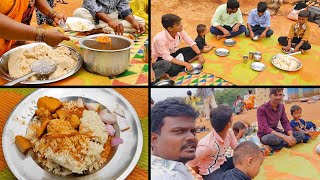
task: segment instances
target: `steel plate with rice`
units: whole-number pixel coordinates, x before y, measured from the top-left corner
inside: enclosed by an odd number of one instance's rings
[[[33,180],[42,179],[63,179],[67,178],[78,179],[125,179],[134,168],[139,159],[142,149],[142,131],[139,118],[131,105],[119,94],[111,89],[40,89],[31,94],[18,104],[9,117],[5,125],[3,133],[2,144],[5,159],[12,173],[19,179]]]
[[[43,59],[47,59],[57,65],[57,69],[52,73],[47,76],[33,76],[26,81],[20,82],[22,84],[44,84],[59,81],[71,76],[77,72],[81,68],[83,61],[82,57],[77,51],[70,47],[62,44],[60,44],[55,48],[50,47],[44,43],[30,43],[32,44],[23,45],[10,50],[3,55],[0,59],[0,76],[6,80],[11,81],[17,78],[27,74],[31,72],[30,66],[34,61]]]
[[[286,71],[296,71],[302,68],[302,63],[296,58],[291,56],[285,55],[281,55],[283,56],[277,56],[279,57],[273,56],[273,57],[271,61],[273,65],[279,69]]]

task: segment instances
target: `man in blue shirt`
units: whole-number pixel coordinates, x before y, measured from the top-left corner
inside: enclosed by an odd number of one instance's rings
[[[270,28],[270,13],[267,9],[267,4],[264,2],[259,2],[256,9],[252,9],[249,14],[247,25],[247,28],[245,34],[247,36],[253,38],[258,35],[260,40],[261,39],[265,37],[270,37],[273,33],[273,32]]]

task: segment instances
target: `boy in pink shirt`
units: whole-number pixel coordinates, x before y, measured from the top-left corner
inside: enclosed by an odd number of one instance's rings
[[[192,70],[191,64],[189,63],[198,59],[200,64],[204,64],[204,60],[200,50],[197,45],[188,35],[182,28],[181,18],[179,16],[172,14],[166,14],[162,16],[162,24],[165,29],[157,34],[153,39],[151,47],[152,51],[151,55],[155,62],[151,65],[155,73],[158,67],[157,64],[164,60],[168,61],[172,64],[170,68],[166,73],[170,76],[175,76],[186,68],[188,70]],[[178,48],[180,44],[181,40],[183,40],[188,43],[190,47]],[[181,53],[183,55],[183,59],[181,58],[177,59],[176,57]]]
[[[196,156],[194,160],[188,162],[189,167],[190,166],[205,179],[217,179],[226,171],[234,168],[232,158],[226,158],[225,154],[227,149],[230,147],[234,149],[238,146],[238,142],[233,132],[230,128],[232,125],[232,110],[229,106],[222,105],[215,108],[211,111],[211,124],[213,128],[212,132],[207,135],[199,141],[196,151]]]

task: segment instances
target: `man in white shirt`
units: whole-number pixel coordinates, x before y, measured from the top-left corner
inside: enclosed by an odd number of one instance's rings
[[[194,159],[197,144],[195,120],[199,116],[192,106],[185,104],[185,102],[175,99],[171,99],[158,102],[151,108],[151,144],[152,148],[151,165],[151,179],[156,180],[193,180],[194,178],[188,170],[185,165],[189,161]]]

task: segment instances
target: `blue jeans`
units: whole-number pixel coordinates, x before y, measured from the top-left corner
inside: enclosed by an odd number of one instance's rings
[[[228,26],[223,26],[224,28],[230,32],[231,36],[227,36],[226,38],[229,38],[237,36],[243,33],[244,31],[245,33],[246,27],[244,25],[240,25],[239,30],[235,32],[232,31],[232,27]],[[217,35],[223,35],[223,32],[220,30],[212,26],[211,25],[210,31],[212,34]]]
[[[259,26],[261,25],[257,25],[255,26],[251,26],[251,28],[255,36],[257,35],[261,35],[265,30],[267,28],[263,27]],[[266,34],[267,37],[270,37],[273,33],[274,32],[270,29],[269,29]],[[249,37],[250,36],[250,32],[249,29],[246,29],[245,35]]]

